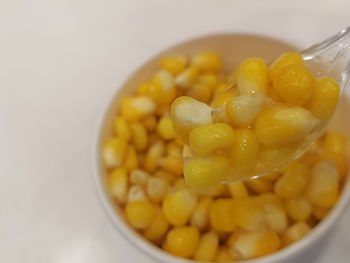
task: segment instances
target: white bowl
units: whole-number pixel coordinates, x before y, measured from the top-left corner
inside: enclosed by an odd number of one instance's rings
[[[173,256],[163,251],[145,240],[127,224],[123,214],[108,195],[106,189],[106,172],[101,159],[101,144],[111,135],[113,119],[117,111],[119,100],[123,95],[132,93],[140,82],[148,80],[158,67],[159,63],[159,58],[165,54],[185,54],[190,55],[205,50],[216,51],[224,56],[224,69],[232,69],[240,63],[244,58],[255,56],[261,57],[267,61],[271,60],[284,52],[298,49],[293,46],[275,39],[255,35],[233,34],[222,34],[199,38],[182,43],[172,47],[153,58],[140,67],[125,83],[118,86],[116,93],[103,113],[99,125],[96,138],[94,156],[95,173],[94,175],[98,193],[107,212],[118,230],[134,245],[159,262],[166,263],[174,263],[195,262]],[[307,249],[315,252],[322,247],[323,241],[327,241],[327,235],[343,212],[350,198],[350,185],[348,180],[337,203],[327,217],[314,228],[311,233],[299,241],[271,255],[243,262],[248,263],[281,263],[296,262],[300,256],[306,256],[303,252]],[[350,137],[348,133],[350,129],[350,123],[343,121],[350,110],[350,90],[346,89],[343,94],[336,113],[331,122],[330,129],[342,132],[348,136],[348,141],[350,141]]]

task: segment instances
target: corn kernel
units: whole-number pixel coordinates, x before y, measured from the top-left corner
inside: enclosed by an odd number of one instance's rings
[[[242,228],[238,228],[234,230],[230,235],[226,241],[226,244],[228,248],[232,248],[233,247],[235,243],[242,234],[246,233],[246,231],[241,229]]]
[[[216,184],[218,185],[208,186],[210,187],[197,188],[191,189],[199,196],[205,196],[218,197],[229,196],[229,191],[227,185],[228,184]]]
[[[126,150],[125,155],[125,157],[123,163],[123,167],[127,169],[129,172],[133,170],[138,169],[139,166],[137,153],[134,146],[133,145],[129,145]]]
[[[249,129],[237,129],[235,132],[235,141],[230,152],[230,159],[233,167],[242,172],[250,172],[254,169],[258,155],[259,149],[260,147],[254,132]]]
[[[205,103],[209,103],[212,93],[212,89],[209,85],[205,83],[200,82],[195,84],[187,90],[186,95],[191,97],[197,100]]]
[[[340,93],[340,89],[337,82],[331,78],[327,77],[321,77],[316,80],[316,85],[312,96],[310,101],[307,106],[310,110],[314,116],[324,121],[329,119],[333,113],[337,105]]]
[[[257,116],[260,112],[262,110],[263,104],[265,100],[265,95],[261,93],[256,94],[246,94],[235,97],[226,103],[226,111],[232,122],[236,125],[242,127],[246,127],[252,124]]]
[[[310,100],[315,88],[316,84],[315,78],[312,74],[304,65],[300,64],[292,64],[286,66],[282,68],[277,72],[273,81],[273,87],[277,92],[280,97],[286,102],[293,105],[301,106],[306,104]]]
[[[128,203],[131,203],[137,201],[146,201],[147,199],[147,198],[142,187],[139,185],[133,185],[129,188],[128,195]]]
[[[221,68],[221,59],[219,55],[213,52],[204,52],[194,56],[191,61],[191,64],[197,67],[203,72],[210,72],[214,73],[218,72]]]
[[[270,173],[266,175],[265,174],[263,178],[266,180],[273,181],[275,181],[280,178],[281,174],[279,171],[274,172]]]
[[[270,192],[273,190],[273,185],[271,181],[266,180],[263,178],[255,178],[257,179],[252,179],[248,180],[245,182],[248,188],[253,192],[259,194]]]
[[[144,126],[139,122],[134,122],[130,124],[131,131],[133,143],[135,147],[138,151],[142,151],[147,148],[148,142],[148,134]]]
[[[192,216],[191,217],[190,224],[200,230],[202,230],[207,227],[207,226],[209,222],[209,215],[211,207],[213,203],[213,199],[210,197],[205,196],[200,199],[197,206],[193,212]]]
[[[149,82],[143,82],[145,83],[141,83],[137,88],[137,95],[142,96],[148,96],[150,93],[151,88],[152,90],[152,84]]]
[[[320,221],[324,219],[328,214],[330,212],[331,208],[327,208],[318,206],[313,206],[312,208],[312,212],[311,212],[314,217],[318,220]]]
[[[198,230],[194,227],[188,226],[178,226],[180,227],[176,227],[170,231],[168,233],[166,238],[167,248],[169,252],[177,256],[186,258],[191,257],[194,253],[198,244],[199,238],[199,234]]]
[[[295,52],[288,52],[279,56],[270,66],[268,71],[270,80],[273,80],[277,72],[282,68],[288,65],[293,64],[297,64],[306,65],[303,59],[299,53]]]
[[[194,66],[190,66],[178,75],[175,79],[175,84],[181,89],[186,89],[190,86],[195,83],[198,78],[199,74],[199,70],[198,68]]]
[[[223,107],[221,108],[225,109],[226,105],[227,102],[235,97],[235,95],[233,91],[226,91],[224,92],[218,93],[211,102],[210,105],[212,107]]]
[[[133,170],[130,174],[130,182],[134,185],[138,185],[142,187],[145,187],[147,184],[148,179],[150,178],[150,174],[143,170]]]
[[[172,156],[168,156],[159,160],[159,165],[164,169],[167,171],[176,175],[182,175],[183,173],[183,166],[182,159]]]
[[[176,179],[173,185],[174,189],[177,190],[189,189],[188,185],[184,179],[185,178],[181,177],[177,179]]]
[[[127,146],[127,142],[122,138],[109,138],[105,143],[102,150],[102,154],[104,162],[108,169],[109,168],[114,168],[119,166],[122,164]]]
[[[179,177],[175,175],[164,170],[157,170],[159,171],[155,172],[154,176],[155,176],[166,181],[170,184],[171,184]]]
[[[204,234],[200,237],[193,259],[197,261],[212,261],[215,255],[218,248],[219,243],[219,239],[217,234],[213,232],[209,232]]]
[[[340,179],[344,179],[347,174],[347,171],[348,163],[345,155],[342,155],[334,153],[328,152],[326,152],[318,156],[318,160],[316,161],[331,161],[336,165],[339,175]]]
[[[161,67],[165,70],[171,73],[171,74],[175,76],[181,73],[184,69],[188,61],[186,57],[184,56],[169,56],[164,58],[163,58],[161,62]]]
[[[144,233],[144,237],[149,240],[152,241],[156,241],[164,237],[169,227],[169,223],[166,219],[164,215],[161,210],[158,210],[151,224],[145,229]]]
[[[308,182],[310,177],[310,173],[309,169],[305,164],[298,162],[292,164],[286,172],[279,178],[275,184],[274,189],[275,193],[281,198],[290,199],[296,198],[305,188]]]
[[[300,107],[290,107],[282,105],[275,105],[263,111],[256,119],[255,126],[256,136],[261,143],[268,146],[275,146],[289,144],[300,140],[313,131],[313,129],[321,122],[313,116],[310,111]]]
[[[134,228],[141,229],[146,229],[152,222],[156,215],[156,208],[151,202],[143,200],[138,200],[140,201],[129,202],[126,207],[125,211],[129,222]]]
[[[155,104],[154,103],[150,97],[146,96],[139,96],[137,97],[126,97],[122,99],[121,104],[121,114],[124,119],[128,121],[136,121],[141,119],[154,112],[156,108]]]
[[[189,186],[194,187],[206,187],[218,184],[225,180],[230,171],[230,165],[229,161],[226,157],[218,155],[212,155],[214,156],[198,157],[192,157],[187,159],[184,164],[184,176],[186,181]]]
[[[143,166],[146,171],[152,173],[156,171],[158,167],[158,163],[160,158],[163,157],[165,150],[165,146],[163,142],[161,141],[157,141],[150,147],[149,147],[144,161],[144,165]]]
[[[202,74],[199,78],[199,82],[207,85],[213,92],[219,83],[219,80],[217,75],[212,73],[204,73],[206,74]]]
[[[225,199],[222,198],[215,200],[212,205],[210,211],[210,221],[211,225],[215,230],[220,231],[229,232],[235,229],[236,228],[236,224],[234,216],[233,205],[232,199]]]
[[[317,163],[313,168],[311,175],[310,181],[306,189],[306,195],[309,201],[314,205],[325,207],[330,207],[335,204],[338,197],[339,185],[338,180],[339,178],[339,174],[336,167],[332,161],[325,161]]]
[[[233,183],[229,183],[228,185],[230,193],[231,194],[234,199],[235,197],[235,199],[248,197],[249,195],[248,191],[244,183],[242,182],[231,182]]]
[[[224,247],[219,247],[213,260],[215,262],[233,262],[234,260],[234,259],[231,255],[228,249]]]
[[[252,197],[243,198],[234,200],[233,205],[234,216],[236,220],[238,226],[245,230],[251,231],[255,231],[263,228],[266,224],[265,219],[263,208],[261,204],[258,199]]]
[[[131,133],[130,128],[128,124],[124,118],[122,117],[117,117],[115,120],[114,124],[116,135],[121,138],[123,138],[128,142],[131,138]]]
[[[166,149],[166,154],[169,156],[177,157],[178,158],[182,158],[182,150],[180,145],[175,141],[171,141],[167,144]]]
[[[264,61],[258,58],[248,58],[242,62],[238,69],[237,76],[237,86],[239,91],[241,95],[251,93],[265,93],[267,89],[267,71],[266,66]]]
[[[160,104],[169,104],[175,99],[176,95],[176,89],[173,76],[167,71],[165,70],[159,70],[152,79],[152,84],[151,89],[149,95],[153,100],[155,103]]]
[[[325,138],[324,143],[324,148],[326,152],[340,155],[345,156],[346,154],[346,138],[342,135],[338,133],[328,133]]]
[[[175,192],[165,197],[163,201],[163,211],[165,216],[170,223],[175,226],[180,226],[186,224],[190,218],[195,208],[197,203],[196,198],[193,194],[191,194],[189,190],[185,189]]]
[[[170,140],[175,138],[176,136],[176,134],[173,127],[172,120],[173,119],[166,117],[164,117],[160,119],[157,126],[157,131],[160,136],[165,140]]]
[[[160,202],[163,200],[167,193],[168,189],[168,184],[165,180],[155,177],[150,177],[147,182],[147,194],[151,201],[156,202]]]
[[[142,122],[145,127],[146,128],[148,132],[152,132],[156,130],[157,126],[157,119],[155,115],[150,115],[145,118],[144,118]]]
[[[287,246],[299,240],[309,233],[311,229],[310,228],[305,222],[296,222],[295,224],[291,226],[283,233],[282,238],[282,242],[283,246]]]
[[[295,199],[290,199],[285,201],[285,206],[288,216],[292,218],[293,220],[298,221],[305,221],[311,214],[312,207],[308,200],[301,196]]]
[[[123,168],[116,168],[109,174],[108,179],[108,185],[109,191],[112,197],[116,198],[117,202],[123,203],[126,201],[127,195],[128,184],[127,175],[127,171]]]

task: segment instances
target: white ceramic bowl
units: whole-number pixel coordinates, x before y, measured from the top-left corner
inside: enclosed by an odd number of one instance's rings
[[[182,259],[171,255],[165,252],[146,241],[128,225],[122,212],[116,207],[112,199],[108,196],[105,185],[106,179],[106,173],[101,158],[101,144],[111,135],[113,118],[116,114],[119,102],[119,98],[124,95],[132,93],[140,82],[147,80],[157,68],[159,64],[159,58],[165,54],[185,54],[190,55],[198,52],[207,50],[216,51],[224,56],[224,68],[228,69],[232,69],[240,63],[244,58],[255,56],[261,57],[268,61],[273,59],[283,52],[298,49],[288,44],[274,39],[259,36],[239,34],[221,34],[194,39],[177,45],[161,53],[140,67],[125,83],[118,86],[115,95],[111,100],[102,115],[96,138],[96,145],[94,153],[95,177],[96,186],[103,205],[118,230],[134,245],[157,261],[164,263],[175,263],[194,262],[194,261]],[[340,199],[326,218],[313,229],[311,233],[298,242],[271,255],[253,260],[243,261],[246,263],[280,263],[297,262],[299,257],[305,257],[305,250],[317,253],[327,241],[327,235],[343,212],[350,198],[350,185],[348,181],[343,189]],[[350,108],[350,89],[344,91],[336,113],[331,122],[330,129],[342,132],[348,136],[348,141],[350,141],[350,136],[348,132],[350,129],[350,123],[342,121],[347,118]]]

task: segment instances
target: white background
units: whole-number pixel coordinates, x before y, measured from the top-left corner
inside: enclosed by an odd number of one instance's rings
[[[276,37],[306,47],[350,25],[349,15],[350,5],[349,0],[337,1],[308,0],[276,1],[177,0],[173,1],[135,0],[78,0],[36,1],[0,0],[0,262],[52,263],[139,262],[147,263],[153,261],[133,247],[117,232],[104,211],[98,199],[93,181],[92,156],[94,137],[100,113],[121,82],[141,63],[159,51],[177,42],[203,34],[226,31],[258,33]],[[344,263],[350,261],[350,211],[348,211],[333,231],[326,246],[305,255],[305,263]]]

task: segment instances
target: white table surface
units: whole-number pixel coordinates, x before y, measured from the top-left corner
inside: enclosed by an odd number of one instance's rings
[[[93,181],[92,156],[94,135],[100,114],[109,98],[114,94],[118,85],[141,63],[163,48],[190,37],[221,31],[252,32],[277,37],[305,47],[326,37],[349,25],[350,1],[297,0],[289,1],[213,1],[119,0],[31,0],[1,0],[0,5],[0,242],[0,262],[54,263],[137,262],[154,262],[129,244],[116,230],[103,209],[96,193]],[[303,263],[341,263],[350,262],[350,209],[339,222],[325,246],[306,254]]]

